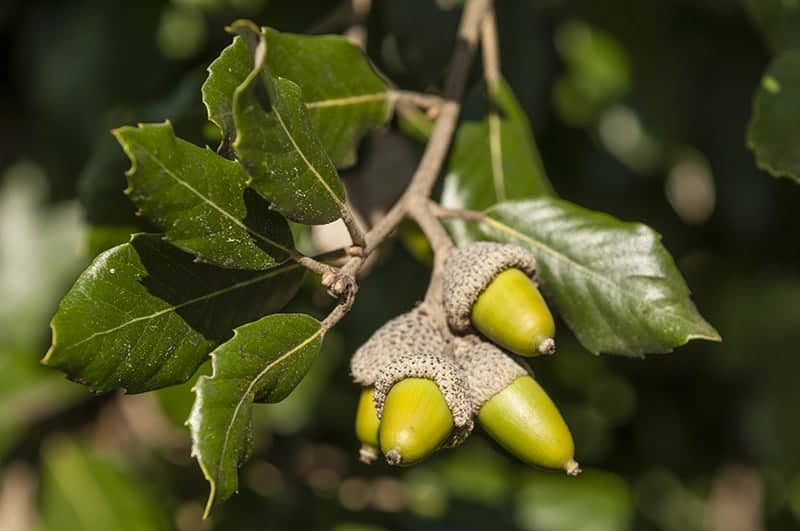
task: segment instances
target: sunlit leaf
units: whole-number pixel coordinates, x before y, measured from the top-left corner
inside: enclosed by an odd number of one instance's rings
[[[251,186],[272,203],[273,208],[293,221],[309,224],[322,224],[335,221],[346,208],[344,190],[335,167],[312,127],[304,104],[300,87],[291,80],[273,76],[266,62],[268,51],[265,35],[251,23],[240,21],[232,26],[246,44],[253,58],[253,67],[245,80],[235,90],[233,100],[233,116],[236,129],[236,138],[233,144],[237,157],[252,178]]]
[[[800,136],[800,62],[800,50],[785,51],[777,56],[764,75],[755,97],[752,116],[748,131],[748,144],[755,154],[758,166],[776,177],[787,177],[800,182],[800,145],[797,141]]]
[[[468,121],[459,126],[452,152],[449,159],[442,197],[443,205],[450,208],[481,210],[501,201],[528,198],[552,194],[552,188],[544,170],[527,117],[517,101],[510,87],[502,80],[491,93],[492,107],[487,116],[479,122]],[[463,223],[453,222],[451,227],[455,237],[461,241],[465,238]]]
[[[187,381],[217,343],[230,338],[233,328],[279,309],[294,295],[302,279],[303,270],[292,262],[265,271],[253,272],[229,270],[195,262],[192,257],[153,235],[137,235],[130,242],[111,249],[98,256],[63,299],[52,322],[53,343],[43,362],[67,373],[69,377],[99,392],[122,388],[130,392],[141,392]]]
[[[474,238],[518,244],[528,248],[536,257],[542,288],[583,345],[590,351],[639,356],[649,353],[667,352],[694,339],[720,340],[719,335],[701,316],[690,299],[690,293],[672,258],[660,242],[660,236],[651,229],[641,224],[623,222],[605,214],[594,212],[555,198],[500,203],[488,210],[486,221],[471,225]]]
[[[140,209],[161,229],[165,231],[167,240],[182,249],[194,254],[207,263],[229,268],[262,270],[273,267],[286,259],[293,248],[292,238],[285,218],[268,210],[269,205],[252,192],[245,193],[248,176],[237,162],[228,160],[208,149],[201,148],[176,137],[169,121],[161,124],[141,124],[137,127],[123,127],[115,130],[114,134],[128,155],[132,164],[128,174],[129,187],[126,192]]]
[[[209,377],[201,376],[196,386],[196,399],[189,421],[193,442],[193,454],[197,459],[211,488],[206,511],[207,515],[215,502],[227,499],[238,490],[238,467],[247,460],[252,450],[254,437],[252,415],[252,402],[277,402],[287,397],[307,373],[322,344],[323,330],[318,321],[305,314],[275,314],[236,329],[234,337],[216,349],[212,354],[213,374]]]
[[[267,27],[265,31],[267,39],[267,64],[273,75],[291,80],[301,87],[303,99],[312,125],[334,163],[340,167],[351,165],[355,160],[358,143],[368,131],[386,123],[390,116],[391,110],[386,83],[376,74],[364,53],[357,47],[341,36],[313,36],[284,33]],[[252,56],[245,43],[238,36],[209,67],[209,77],[203,87],[204,100],[211,118],[223,131],[223,151],[228,153],[236,135],[233,113],[233,94],[237,87],[245,80],[252,69]]]

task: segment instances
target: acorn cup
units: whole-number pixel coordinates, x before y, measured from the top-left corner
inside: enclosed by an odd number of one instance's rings
[[[517,362],[494,345],[474,336],[468,336],[455,341],[455,357],[463,371],[470,391],[473,411],[482,427],[491,437],[512,454],[528,464],[549,468],[562,469],[572,477],[582,472],[574,458],[574,441],[567,425],[553,402],[524,366]]]
[[[445,353],[449,347],[440,330],[428,314],[425,305],[420,306],[389,321],[376,331],[354,354],[351,359],[351,371],[354,381],[363,386],[356,413],[355,429],[357,438],[361,443],[360,460],[368,464],[375,460],[380,453],[378,440],[380,421],[376,410],[374,385],[386,368],[397,358],[425,351]],[[400,390],[408,386],[404,383],[394,395],[402,400],[392,399],[393,403],[403,404],[407,403]],[[448,435],[452,428],[452,420],[449,420],[450,426],[447,430]],[[389,409],[395,410],[395,405]],[[438,426],[438,422],[433,423]]]
[[[448,343],[432,317],[428,314],[426,306],[423,304],[386,322],[354,353],[351,359],[351,374],[355,382],[365,387],[374,385],[385,368],[395,359],[402,356],[426,352],[444,353],[449,349]]]
[[[449,356],[438,354],[420,354],[399,357],[385,368],[375,386],[375,405],[380,419],[379,440],[381,449],[387,461],[393,465],[409,465],[419,462],[443,446],[448,447],[458,445],[466,439],[473,427],[470,400],[465,382],[459,369]]]
[[[453,250],[445,261],[443,300],[448,322],[455,331],[466,332],[472,327],[496,344],[514,353],[527,357],[555,353],[555,324],[551,313],[535,282],[536,260],[529,252],[520,246],[487,242],[477,242]]]

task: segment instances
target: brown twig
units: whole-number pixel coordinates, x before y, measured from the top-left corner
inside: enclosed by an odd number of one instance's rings
[[[471,221],[482,221],[486,218],[486,214],[484,212],[464,209],[453,209],[444,207],[433,201],[429,201],[428,209],[438,218],[449,219],[461,219]]]
[[[490,0],[467,0],[458,31],[458,37],[445,86],[444,97],[438,103],[440,110],[425,151],[406,191],[384,217],[365,234],[366,245],[360,255],[351,257],[337,272],[335,276],[328,275],[326,284],[330,293],[341,301],[322,323],[326,330],[335,325],[350,310],[357,288],[356,277],[368,256],[388,238],[404,218],[409,217],[417,222],[430,242],[435,254],[434,269],[425,302],[439,304],[441,297],[441,265],[453,244],[431,207],[430,195],[443,164],[451,143],[460,111],[460,101],[479,38],[482,20],[491,6]]]
[[[354,211],[346,204],[341,210],[341,217],[347,229],[352,241],[353,246],[362,248],[366,247],[366,238],[364,233],[356,218]]]
[[[497,33],[496,20],[494,9],[491,5],[483,19],[481,27],[481,43],[483,70],[484,78],[491,93],[498,84],[501,78],[500,61],[500,57]]]
[[[389,93],[389,98],[392,105],[408,104],[428,110],[429,109],[439,107],[443,104],[444,100],[442,97],[436,95],[396,89],[391,89]]]

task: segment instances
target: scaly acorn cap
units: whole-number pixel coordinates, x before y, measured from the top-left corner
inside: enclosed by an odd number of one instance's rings
[[[375,384],[374,400],[378,417],[382,419],[384,406],[388,395],[395,383],[408,378],[421,378],[432,380],[439,388],[452,415],[454,428],[449,438],[443,446],[448,447],[456,446],[465,440],[473,429],[472,406],[467,386],[460,369],[449,355],[439,354],[418,353],[400,357],[394,360],[384,368]],[[428,350],[423,352],[432,352]]]
[[[461,367],[470,386],[473,410],[484,430],[503,447],[522,460],[530,464],[551,468],[561,468],[573,477],[582,471],[574,458],[574,442],[568,427],[556,406],[525,366],[490,343],[482,341],[474,335],[455,340],[455,358]]]
[[[490,242],[476,242],[452,250],[446,259],[443,277],[443,302],[449,325],[455,330],[461,332],[467,331],[471,325],[470,319],[473,305],[479,296],[498,274],[508,269],[517,268],[533,278],[536,273],[536,261],[532,254],[520,246]]]
[[[554,353],[555,345],[553,340],[554,324],[551,313],[537,288],[535,280],[536,260],[530,252],[520,246],[487,242],[478,242],[453,250],[445,261],[443,292],[443,302],[449,326],[459,332],[468,331],[472,327],[497,344],[519,355],[528,356]]]
[[[483,341],[480,337],[473,335],[456,338],[454,345],[455,360],[461,368],[469,390],[472,410],[473,415],[477,415],[483,404],[500,392],[518,378],[531,373],[529,367],[521,361],[516,360],[491,343]]]
[[[398,357],[425,352],[443,353],[448,352],[448,344],[433,318],[428,314],[426,306],[423,304],[410,311],[392,319],[379,328],[351,357],[351,371],[354,381],[364,386],[374,385],[385,367]]]

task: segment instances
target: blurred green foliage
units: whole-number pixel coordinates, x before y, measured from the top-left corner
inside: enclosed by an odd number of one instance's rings
[[[637,360],[595,357],[582,350],[561,324],[558,355],[534,364],[537,376],[563,410],[576,436],[577,456],[590,470],[578,481],[525,468],[480,435],[457,452],[441,452],[428,463],[406,470],[358,465],[352,425],[358,390],[349,381],[347,357],[383,321],[411,307],[423,295],[429,267],[398,244],[389,245],[362,286],[355,309],[327,340],[309,376],[283,404],[258,407],[255,457],[241,470],[241,490],[209,522],[200,519],[207,486],[188,454],[188,434],[182,425],[191,403],[190,384],[143,396],[93,396],[37,363],[50,341],[47,320],[72,279],[97,251],[120,241],[140,220],[121,192],[127,163],[107,131],[125,123],[171,119],[180,135],[198,143],[215,144],[196,94],[204,69],[230,39],[221,28],[242,15],[285,31],[342,31],[348,22],[334,15],[338,1],[240,0],[12,1],[0,4],[0,441],[0,529],[296,529],[349,531],[442,529],[730,531],[732,522],[753,524],[743,529],[793,530],[800,526],[800,388],[795,381],[800,369],[800,276],[799,219],[800,191],[790,180],[775,180],[758,170],[744,142],[753,96],[773,50],[792,42],[800,30],[792,18],[773,14],[780,0],[565,0],[497,2],[503,72],[530,120],[548,174],[559,196],[624,219],[644,221],[661,232],[705,315],[722,333],[724,344],[692,343],[669,355]],[[375,0],[367,22],[369,55],[402,89],[437,90],[452,47],[460,2]],[[343,175],[378,196],[408,177],[402,171],[415,161],[393,161],[394,173]],[[309,285],[297,305],[321,315],[330,303]],[[698,197],[698,181],[712,194],[699,217],[686,216],[686,201]],[[416,256],[427,256],[411,229],[405,235]],[[386,154],[414,159],[414,146]]]

